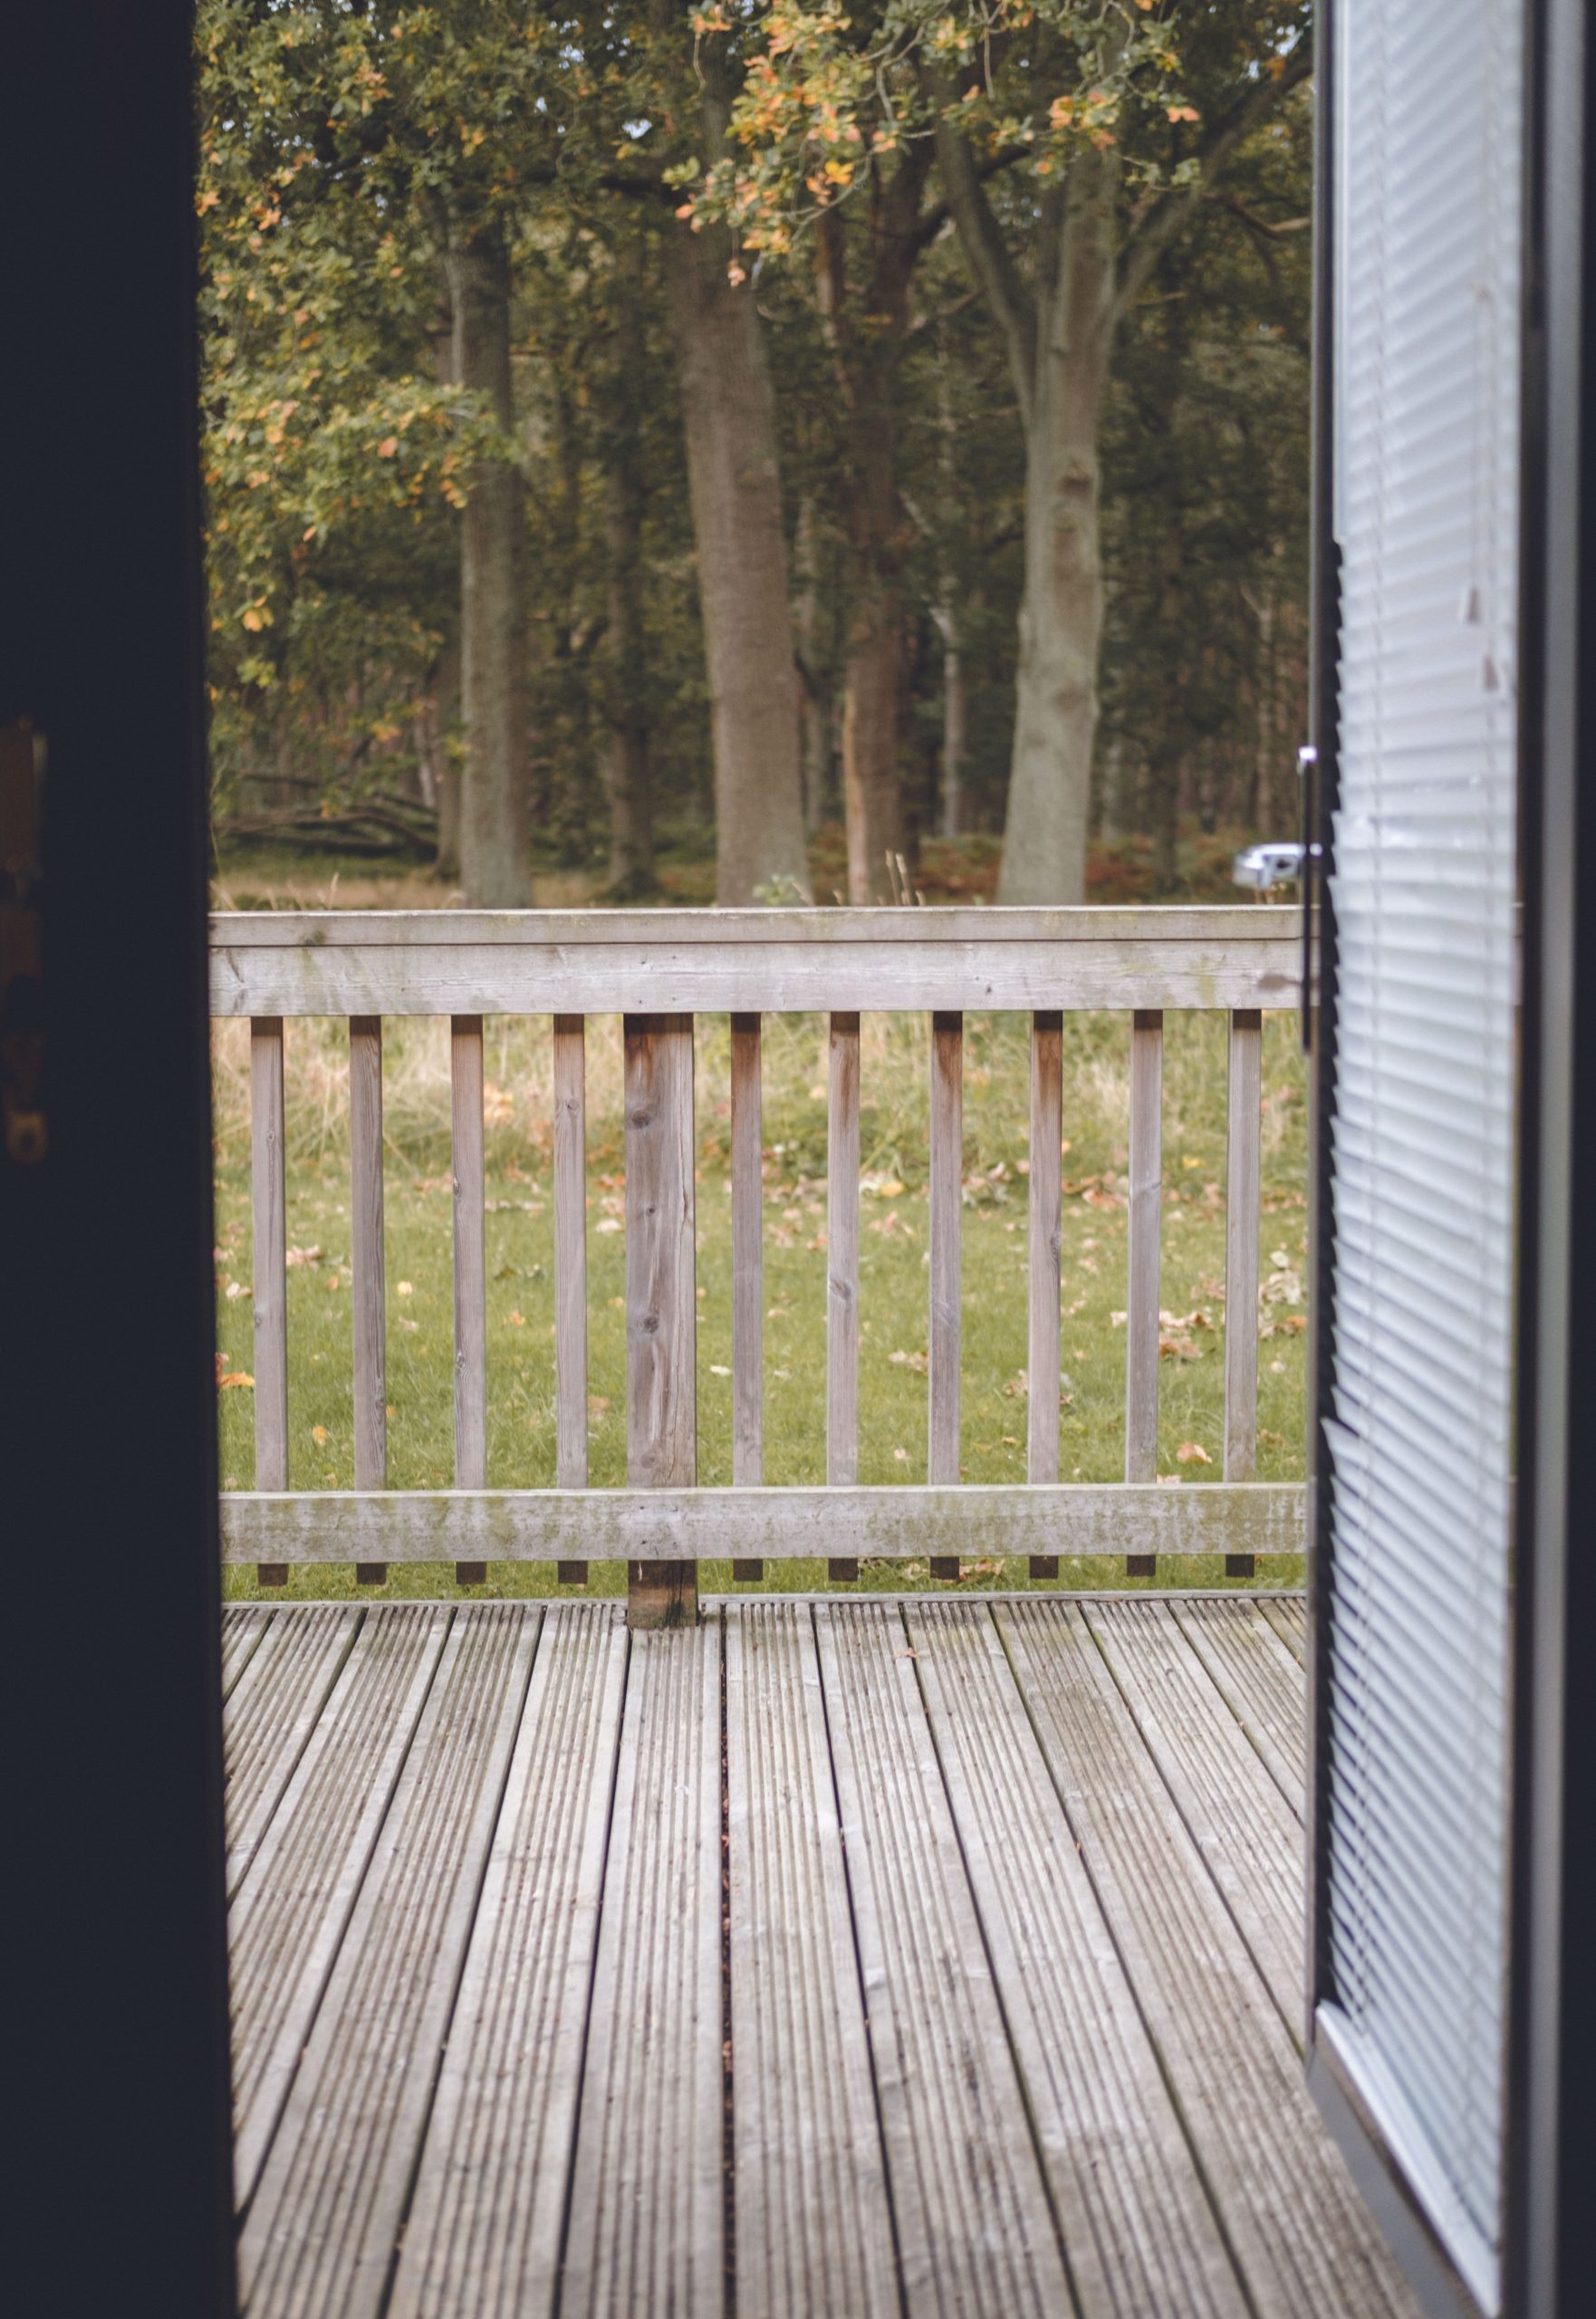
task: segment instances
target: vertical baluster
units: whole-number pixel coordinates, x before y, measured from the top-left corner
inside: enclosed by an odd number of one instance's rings
[[[1128,1234],[1126,1481],[1148,1482],[1156,1480],[1159,1410],[1159,1266],[1161,1217],[1161,1064],[1162,1014],[1157,1010],[1136,1010],[1132,1024],[1129,1169],[1130,1195]],[[1133,1575],[1156,1575],[1156,1555],[1137,1553],[1127,1556],[1127,1571]]]
[[[624,1018],[627,1322],[627,1398],[629,1480],[637,1487],[690,1488],[696,1479],[696,1352],[693,1024],[690,1017],[630,1015]],[[697,1564],[691,1561],[632,1562],[629,1567],[629,1622],[637,1627],[690,1623],[697,1616]]]
[[[357,1491],[376,1491],[387,1486],[387,1447],[381,1049],[380,1017],[350,1018],[350,1088],[355,1486]],[[356,1583],[373,1586],[385,1583],[388,1568],[381,1563],[356,1563]]]
[[[731,1017],[731,1111],[733,1483],[739,1487],[763,1484],[763,1327],[762,1027],[759,1015],[736,1014]],[[757,1583],[764,1575],[764,1563],[756,1558],[733,1558],[733,1576],[738,1583]]]
[[[1226,1283],[1224,1474],[1226,1481],[1248,1481],[1255,1477],[1256,1447],[1258,1254],[1260,1185],[1262,1015],[1259,1010],[1239,1009],[1231,1014],[1229,1041],[1226,1204]],[[1234,1554],[1224,1559],[1226,1576],[1253,1577],[1256,1566],[1252,1554]]]
[[[455,1410],[455,1485],[457,1489],[481,1490],[486,1486],[485,1197],[483,1107],[484,1073],[482,1017],[474,1015],[454,1017],[451,1025],[452,1169],[454,1240]],[[486,1583],[486,1562],[457,1562],[456,1581],[460,1586]]]
[[[962,1015],[952,1012],[933,1014],[929,1128],[930,1198],[928,1480],[934,1484],[957,1484],[959,1475],[959,1400],[961,1323],[962,1080],[963,1043]],[[957,1582],[961,1569],[957,1554],[929,1558],[931,1578]]]
[[[282,1017],[261,1017],[251,1022],[251,1159],[253,1234],[255,1489],[284,1492],[289,1487],[287,1396],[284,1028]],[[264,1587],[286,1585],[289,1566],[280,1563],[257,1564],[257,1583]]]
[[[860,1019],[857,1012],[832,1013],[829,1035],[827,1263],[827,1483],[833,1487],[852,1486],[858,1476],[859,1205],[860,1141]],[[831,1557],[827,1575],[836,1582],[858,1577],[856,1558]]]
[[[584,1488],[588,1478],[587,1236],[586,1228],[585,1070],[585,1024],[581,1015],[557,1015],[553,1025],[554,1236],[555,1241],[556,1484],[562,1489]],[[558,1563],[557,1578],[560,1583],[585,1584],[589,1569],[584,1560]]]
[[[1060,1479],[1060,1358],[1062,1235],[1062,1011],[1035,1013],[1032,1026],[1028,1204],[1028,1262],[1029,1282],[1027,1481],[1034,1484],[1054,1484]],[[1033,1579],[1057,1580],[1057,1555],[1032,1555],[1029,1573]]]

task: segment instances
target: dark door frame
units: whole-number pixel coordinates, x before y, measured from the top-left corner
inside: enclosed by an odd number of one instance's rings
[[[1582,2170],[1596,2127],[1596,2001],[1590,1962],[1596,1929],[1596,1691],[1586,1660],[1596,1628],[1596,1535],[1585,1430],[1596,1408],[1596,1346],[1589,1323],[1596,1286],[1596,194],[1590,178],[1596,49],[1588,0],[1539,0],[1532,9],[1526,201],[1523,612],[1524,911],[1518,1462],[1509,2037],[1506,2299],[1514,2319],[1570,2319],[1596,2308],[1596,2241]]]
[[[5,2011],[10,2137],[7,2285],[14,2308],[40,2315],[158,2312],[166,2319],[219,2319],[235,2309],[225,1929],[206,956],[207,816],[202,702],[190,9],[187,0],[51,0],[7,11],[0,44],[0,266],[6,335],[0,380],[0,727],[29,717],[45,746],[41,887],[12,874],[0,903],[43,912],[43,975],[10,995],[10,1028],[43,1028],[44,1156],[0,1157],[0,1525],[12,1637],[5,1671],[11,1965]]]
[[[1529,0],[1527,15],[1520,637],[1520,886],[1524,922],[1519,1129],[1516,1496],[1514,1537],[1512,1800],[1507,1891],[1509,1955],[1503,2305],[1506,2319],[1572,2319],[1596,2308],[1596,2241],[1577,2169],[1596,2128],[1596,1991],[1590,1968],[1596,1916],[1596,1687],[1579,1661],[1596,1623],[1596,1521],[1580,1518],[1593,1485],[1578,1468],[1582,1421],[1596,1406],[1596,236],[1588,155],[1596,61],[1587,0]],[[1319,845],[1317,1008],[1311,1019],[1316,1137],[1312,1203],[1315,1303],[1310,1367],[1310,1747],[1323,1756],[1334,1473],[1319,1423],[1333,1382],[1335,1321],[1329,1136],[1335,1106],[1335,925],[1328,888],[1337,782],[1338,556],[1332,521],[1333,135],[1321,134],[1316,186],[1313,739],[1318,752],[1308,836]],[[1323,1792],[1315,1777],[1309,1854],[1307,2075],[1314,2098],[1428,2312],[1452,2319],[1476,2310],[1393,2154],[1314,2031],[1316,1993],[1327,1985]],[[1317,17],[1320,123],[1333,113],[1336,4],[1330,0]]]

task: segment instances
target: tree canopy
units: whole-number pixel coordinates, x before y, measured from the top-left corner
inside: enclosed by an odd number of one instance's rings
[[[1176,883],[1178,820],[1276,833],[1287,813],[1305,669],[1311,11],[1303,0],[705,0],[540,9],[509,0],[201,0],[197,13],[205,483],[216,815],[222,829],[363,829],[463,877],[467,900],[528,899],[528,853],[632,898],[655,890],[660,847],[716,852],[720,900],[897,894],[932,837],[1005,833],[1002,899],[1080,899],[1088,832],[1148,838],[1156,880]]]

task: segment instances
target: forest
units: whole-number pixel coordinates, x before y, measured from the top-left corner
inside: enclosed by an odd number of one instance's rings
[[[526,906],[535,871],[579,873],[591,899],[873,902],[962,897],[1042,904],[1189,894],[1234,840],[1293,834],[1306,675],[1312,8],[1303,0],[629,0],[544,9],[498,0],[198,0],[203,441],[214,823],[219,853],[263,844],[431,870],[470,907]]]

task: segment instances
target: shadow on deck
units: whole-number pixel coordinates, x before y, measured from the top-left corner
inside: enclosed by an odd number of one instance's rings
[[[232,1609],[226,1620],[237,2181],[245,2310],[266,2314],[1408,2314],[1412,2305],[1305,2093],[1301,2074],[1303,1608],[1293,1596],[727,1602],[690,1633],[628,1636],[619,1604],[328,1605]]]

